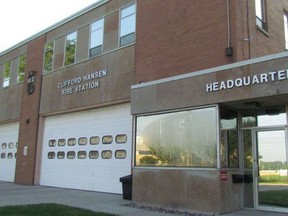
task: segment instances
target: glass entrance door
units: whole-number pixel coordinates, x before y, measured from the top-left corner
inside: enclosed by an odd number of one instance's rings
[[[256,207],[262,209],[269,209],[274,210],[278,209],[282,211],[288,211],[288,182],[287,151],[285,131],[283,127],[283,129],[265,130],[256,130],[254,134],[254,157],[254,175],[255,201]]]

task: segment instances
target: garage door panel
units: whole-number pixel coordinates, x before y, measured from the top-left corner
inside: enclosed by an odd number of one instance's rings
[[[16,123],[11,123],[0,125],[0,156],[1,154],[0,161],[0,181],[14,182],[15,173],[16,159],[16,158],[18,143],[19,124],[18,122]]]
[[[130,113],[130,104],[112,106],[99,109],[50,117],[45,119],[43,146],[42,163],[40,179],[40,185],[46,185],[60,187],[80,189],[114,193],[122,193],[122,187],[119,178],[130,173],[131,166],[132,120]],[[50,140],[55,140],[55,146],[48,146]],[[49,159],[48,154],[53,155],[54,153],[54,157]],[[69,145],[68,143],[72,144],[75,139],[76,145]],[[60,146],[57,144],[61,139]],[[60,158],[57,157],[60,151]]]

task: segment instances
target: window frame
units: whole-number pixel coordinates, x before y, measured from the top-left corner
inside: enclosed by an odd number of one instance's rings
[[[285,10],[283,15],[284,31],[284,41],[285,49],[287,52],[288,48],[288,12],[286,11]]]
[[[44,48],[44,52],[43,67],[43,72],[46,73],[53,71],[54,56],[55,44],[55,40],[51,41],[50,41],[46,43],[45,42]],[[51,57],[51,63],[49,60],[49,64],[46,64],[46,58],[48,54],[49,53],[52,52]],[[52,44],[51,49],[49,45],[49,49],[45,49],[48,47],[46,46],[52,43],[53,43],[53,46]],[[51,64],[51,68],[47,69],[45,68],[48,66],[50,66]]]
[[[65,38],[64,55],[64,62],[63,60],[64,67],[66,67],[72,65],[76,63],[77,46],[78,32],[78,30],[76,30],[66,35]],[[68,62],[68,57],[67,53],[68,45],[70,45],[74,47],[75,46],[73,53],[72,55],[71,53],[72,58],[73,56],[73,60],[72,62]],[[76,36],[70,39],[68,39],[68,37],[73,35],[74,33],[75,35]],[[74,45],[73,43],[74,41]],[[70,54],[69,57],[70,58]],[[68,44],[69,43],[71,44]]]
[[[132,44],[134,44],[136,40],[136,14],[137,10],[136,3],[133,3],[121,8],[119,15],[119,23],[120,21],[119,30],[119,47],[123,47]],[[122,33],[126,25],[123,25],[123,21],[128,20],[126,19],[133,17],[131,16],[135,16],[134,20],[133,21],[133,28],[134,28],[132,32],[124,33],[124,34]],[[122,39],[123,39],[128,36],[131,36],[129,35],[133,35],[133,41],[127,43],[123,43],[122,45]],[[123,17],[122,15],[124,11],[130,8],[131,7],[135,7],[133,10],[133,12],[125,15]]]
[[[239,121],[238,112],[235,111],[221,105],[220,110],[220,127],[219,125],[220,131],[220,158],[221,168],[237,169],[240,168],[239,149],[240,149],[239,140],[239,126],[238,128]]]
[[[268,30],[267,23],[267,17],[266,8],[267,4],[266,0],[255,0],[255,10],[256,22],[256,26],[262,30],[266,31]]]
[[[26,54],[22,54],[24,55],[19,56],[18,61],[17,79],[17,83],[21,83],[24,82],[25,77],[26,63],[26,58],[27,60]],[[23,68],[22,66],[23,63]]]
[[[104,35],[104,31],[105,21],[104,17],[101,18],[95,21],[90,24],[90,33],[89,50],[89,58],[90,58],[103,54]],[[101,41],[101,44],[97,45],[97,42],[96,45],[92,47],[93,35],[99,36],[102,38],[97,38],[96,42],[97,40]],[[92,50],[99,48],[97,47],[101,47],[101,51],[100,53],[92,54]],[[95,27],[97,28],[93,30],[93,25],[95,24],[96,26],[98,22],[100,25],[100,27]],[[98,32],[99,34],[99,35],[97,34]]]
[[[9,87],[10,85],[11,71],[12,65],[12,61],[8,61],[4,63],[3,74],[3,78],[2,87],[5,88]],[[9,71],[6,71],[6,70],[6,67],[9,67]],[[7,75],[6,77],[6,73],[7,72],[8,77]],[[10,66],[6,66],[7,65],[8,65]]]
[[[135,128],[133,133],[134,137],[134,150],[133,154],[134,160],[133,159],[134,167],[137,168],[145,168],[150,167],[160,169],[185,169],[208,170],[206,169],[213,170],[218,169],[221,167],[220,160],[220,147],[219,149],[220,144],[219,113],[219,106],[215,104],[210,106],[193,107],[182,109],[178,109],[166,111],[161,111],[150,113],[143,114],[139,114],[134,116],[134,122]],[[215,157],[214,159],[215,161],[213,166],[198,166],[192,165],[194,166],[188,165],[184,166],[174,165],[158,165],[154,164],[154,165],[150,164],[144,165],[139,164],[139,161],[137,164],[137,151],[142,152],[145,154],[149,153],[149,151],[142,151],[137,150],[138,130],[137,132],[138,124],[137,126],[138,117],[146,117],[159,115],[166,114],[170,114],[177,113],[194,111],[199,110],[204,110],[206,109],[214,109],[214,116],[215,122],[213,123],[215,131],[215,142],[214,151]]]

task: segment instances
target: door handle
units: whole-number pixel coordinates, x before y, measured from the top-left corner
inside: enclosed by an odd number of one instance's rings
[[[259,166],[256,162],[255,164],[254,173],[255,177],[259,177]]]

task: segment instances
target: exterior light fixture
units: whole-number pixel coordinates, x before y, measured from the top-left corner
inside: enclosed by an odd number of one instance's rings
[[[29,95],[33,93],[35,89],[36,75],[36,71],[32,71],[28,73],[27,88],[27,94]]]

